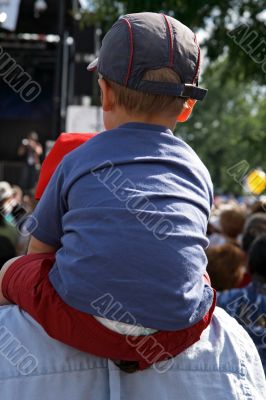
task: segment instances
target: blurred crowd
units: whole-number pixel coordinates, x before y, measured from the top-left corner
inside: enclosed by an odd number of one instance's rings
[[[27,232],[23,231],[23,227],[25,220],[29,214],[31,214],[35,206],[34,193],[29,191],[25,194],[19,186],[11,186],[8,182],[2,181],[0,183],[0,269],[6,261],[15,256],[25,254],[27,248],[29,237]]]
[[[206,251],[208,261],[207,270],[211,279],[212,285],[218,292],[218,305],[222,307],[242,324],[256,344],[266,372],[266,205],[262,201],[240,202],[233,199],[224,199],[217,197],[214,205],[207,232],[211,244]],[[35,206],[34,190],[23,192],[19,186],[12,186],[7,182],[1,181],[0,186],[0,268],[6,261],[15,256],[25,254],[29,238],[28,233],[23,232],[23,224],[28,215],[32,212]]]
[[[255,343],[262,360],[266,374],[266,202],[260,201],[239,203],[234,200],[224,201],[216,199],[208,229],[210,245],[206,252],[208,260],[207,270],[211,279],[212,285],[218,292],[218,305],[223,308],[245,328]]]
[[[39,174],[43,152],[43,148],[39,141],[39,135],[35,132],[31,130],[22,141],[18,149],[17,154],[21,163],[21,172],[17,179],[19,185],[12,185],[5,181],[0,181],[0,268],[9,259],[16,256],[25,254],[27,248],[29,236],[27,232],[23,231],[23,226],[27,215],[31,214],[35,206],[34,193],[34,188],[37,182]]]
[[[235,200],[224,201],[218,198],[215,202],[209,223],[207,233],[209,238],[210,244],[206,252],[208,260],[208,265],[207,269],[211,279],[213,287],[218,291],[222,291],[231,289],[244,287],[251,282],[252,276],[249,263],[249,252],[254,240],[266,233],[266,202],[260,201],[256,201],[250,204],[247,202],[240,203]]]

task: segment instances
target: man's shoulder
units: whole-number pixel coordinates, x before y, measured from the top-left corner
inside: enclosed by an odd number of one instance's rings
[[[219,307],[216,307],[213,316],[212,321],[208,328],[203,333],[200,340],[185,352],[179,356],[184,357],[188,354],[193,352],[195,355],[193,363],[200,366],[203,360],[203,358],[207,368],[222,372],[234,372],[238,374],[243,373],[242,369],[247,356],[246,350],[250,345],[251,340],[245,330],[240,326],[236,320],[229,315],[226,311]],[[253,345],[250,350],[254,350],[256,352],[255,346]]]

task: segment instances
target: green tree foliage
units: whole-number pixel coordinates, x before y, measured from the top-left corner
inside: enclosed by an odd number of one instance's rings
[[[266,50],[265,46],[266,36],[265,13],[263,18],[262,12],[266,10],[266,0],[167,0],[163,1],[159,0],[88,0],[88,11],[83,12],[81,23],[84,25],[97,22],[101,24],[105,32],[121,14],[144,11],[163,12],[178,19],[196,31],[201,28],[205,29],[209,34],[204,43],[207,51],[208,58],[213,61],[226,52],[229,54],[228,62],[228,70],[226,76],[232,76],[240,80],[255,80],[261,83],[265,83],[266,63],[263,71],[261,60],[266,59]],[[231,36],[230,32],[241,24],[246,24],[248,29],[243,31],[236,38]],[[252,54],[258,57],[252,57]]]
[[[215,187],[216,192],[241,193],[241,185],[235,182],[228,172],[228,169],[245,160],[240,166],[248,166],[248,171],[260,166],[266,172],[266,161],[265,157],[266,141],[265,127],[266,115],[266,100],[265,93],[256,83],[240,83],[231,77],[226,80],[223,79],[228,70],[228,59],[211,64],[205,71],[201,85],[209,89],[208,95],[203,103],[197,104],[191,117],[187,123],[177,125],[176,134],[184,139],[199,155],[210,171]]]

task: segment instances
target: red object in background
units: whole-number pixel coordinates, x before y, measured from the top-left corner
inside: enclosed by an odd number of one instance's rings
[[[241,288],[245,287],[251,283],[252,279],[251,280],[251,275],[247,272],[246,272],[243,277],[241,281],[237,286],[236,288]]]
[[[36,200],[40,200],[41,197],[53,174],[59,164],[62,160],[64,156],[86,142],[93,137],[97,135],[97,133],[62,133],[56,141],[53,147],[44,161],[42,165],[39,179],[36,190],[35,195]]]

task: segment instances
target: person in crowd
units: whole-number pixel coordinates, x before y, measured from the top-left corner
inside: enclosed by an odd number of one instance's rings
[[[250,273],[252,277],[252,281],[247,287],[239,289],[232,290],[219,294],[218,299],[219,306],[223,308],[231,315],[237,319],[240,324],[242,324],[252,338],[259,352],[264,368],[266,375],[266,231],[265,234],[259,235],[253,240],[248,252],[248,262]]]
[[[260,200],[256,201],[253,205],[252,203],[251,210],[251,214],[260,213],[265,213],[266,211],[266,200],[262,201],[264,200]]]
[[[28,216],[33,211],[34,203],[33,196],[27,195],[27,197],[23,196],[23,193],[20,187],[16,186],[11,186],[8,182],[2,181],[0,184],[0,234],[7,237],[16,249],[17,255],[24,255],[27,250],[29,239],[29,234],[23,230],[23,228]]]
[[[2,267],[7,261],[16,256],[16,251],[15,247],[9,239],[8,237],[1,234],[1,228],[0,231],[0,270]]]
[[[213,197],[211,180],[207,169],[189,146],[172,134],[177,121],[186,121],[197,99],[202,100],[207,91],[198,86],[200,50],[190,29],[173,18],[153,13],[128,14],[116,22],[104,39],[99,59],[88,68],[94,70],[97,63],[106,131],[99,134],[65,157],[55,172],[34,212],[34,218],[38,223],[32,235],[27,256],[19,258],[5,272],[2,287],[4,297],[29,312],[55,338],[83,350],[112,359],[125,370],[137,370],[147,368],[156,358],[148,359],[126,340],[124,333],[131,333],[135,343],[140,342],[143,335],[150,336],[145,343],[147,352],[154,336],[166,351],[157,354],[157,360],[171,357],[183,351],[196,341],[210,322],[215,305],[215,294],[206,275],[206,229]],[[134,58],[121,57],[119,48],[110,55],[110,48],[116,49],[118,41],[126,53],[129,26],[133,28]],[[114,313],[113,307],[102,306],[110,296],[120,307],[120,312]],[[147,60],[147,50],[152,52]],[[150,41],[155,44],[151,50]]]
[[[243,231],[241,242],[241,248],[245,253],[247,258],[250,247],[255,239],[262,234],[266,233],[266,214],[263,212],[259,212],[250,215],[246,220]],[[239,285],[239,288],[247,286],[251,281],[251,277],[247,264],[245,274],[242,281]]]
[[[0,183],[0,235],[7,237],[11,242],[13,246],[17,247],[19,236],[18,230],[16,228],[16,222],[12,213],[16,203],[14,199],[14,194],[13,190],[11,186],[8,182],[2,181]]]
[[[247,254],[253,242],[256,238],[262,234],[266,233],[266,213],[263,213],[260,212],[253,214],[248,217],[245,223],[243,231],[242,244],[242,248]]]
[[[23,202],[23,190],[17,185],[12,185],[13,195],[14,199],[16,200],[17,204],[22,204]]]
[[[225,238],[227,242],[236,243],[234,244],[239,244],[239,235],[241,235],[244,226],[245,220],[245,215],[243,211],[240,207],[234,207],[234,208],[222,211],[220,217],[221,231]]]
[[[35,132],[30,132],[27,137],[23,139],[21,144],[18,149],[18,155],[24,162],[24,166],[22,170],[21,180],[20,185],[24,191],[28,191],[35,187],[37,181],[40,168],[41,164],[41,157],[43,153],[43,149],[41,143],[40,145],[38,134]]]
[[[8,182],[2,181],[0,183],[0,211],[5,220],[14,227],[19,229],[21,224],[24,220],[24,218],[27,213],[21,204],[19,204],[16,198],[16,194],[14,194],[14,191],[11,185]]]
[[[240,206],[235,206],[231,207],[225,206],[227,207],[221,209],[218,219],[213,217],[211,219],[217,230],[218,226],[220,231],[219,233],[215,233],[210,236],[210,246],[221,245],[228,243],[232,243],[238,245],[240,244],[239,235],[241,235],[244,226],[245,220],[245,214]]]
[[[216,290],[221,291],[230,289],[237,288],[242,281],[244,277],[245,271],[245,253],[241,249],[236,246],[232,244],[225,244],[220,246],[213,246],[207,249],[206,252],[208,260],[207,271],[210,277],[213,286]]]

